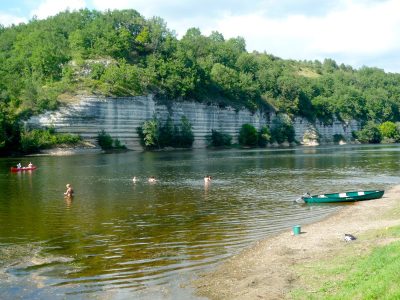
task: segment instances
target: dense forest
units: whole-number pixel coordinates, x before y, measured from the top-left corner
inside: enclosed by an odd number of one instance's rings
[[[19,149],[25,131],[21,126],[21,120],[48,109],[54,109],[77,94],[94,94],[120,96],[154,94],[157,100],[167,104],[171,101],[191,100],[233,107],[237,109],[246,108],[252,111],[260,108],[284,113],[290,116],[302,116],[311,121],[319,120],[329,124],[335,118],[344,121],[355,119],[364,124],[378,124],[399,121],[400,93],[400,74],[386,73],[380,69],[369,67],[355,69],[348,65],[338,64],[333,59],[326,59],[322,62],[285,60],[266,53],[247,52],[245,41],[242,37],[226,39],[217,31],[205,37],[197,28],[190,28],[182,38],[178,39],[161,18],[144,19],[136,10],[121,10],[101,12],[86,9],[72,12],[67,11],[45,20],[32,19],[28,24],[21,24],[8,27],[0,26],[0,152],[5,153]]]

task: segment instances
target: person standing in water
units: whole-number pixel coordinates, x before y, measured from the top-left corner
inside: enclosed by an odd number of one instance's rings
[[[208,175],[204,177],[204,182],[207,183],[211,182],[212,177]]]
[[[70,198],[71,197],[72,197],[74,192],[72,187],[71,184],[67,184],[66,187],[67,189],[65,193],[64,194],[65,196]]]

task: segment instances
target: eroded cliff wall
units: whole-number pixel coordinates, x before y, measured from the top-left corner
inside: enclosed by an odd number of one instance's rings
[[[162,120],[166,120],[169,114],[175,123],[179,123],[182,116],[186,116],[192,124],[195,141],[193,147],[203,147],[207,145],[206,136],[210,134],[212,129],[232,135],[233,142],[237,141],[238,132],[243,124],[248,123],[259,129],[262,125],[269,125],[275,116],[273,113],[266,113],[258,111],[254,114],[246,110],[236,111],[231,108],[222,108],[212,105],[207,105],[195,102],[178,102],[169,107],[156,103],[151,95],[147,96],[112,98],[90,97],[82,97],[80,102],[62,108],[55,112],[49,112],[32,118],[27,122],[27,126],[34,127],[54,126],[57,131],[77,134],[94,142],[99,132],[103,129],[114,138],[117,138],[130,149],[141,149],[136,129],[145,121],[150,119],[155,115]],[[323,142],[331,142],[333,134],[340,134],[349,140],[351,136],[351,132],[358,129],[358,125],[355,121],[348,124],[337,122],[330,126],[325,126],[321,123],[311,124],[306,120],[301,118],[295,118],[294,123],[297,141],[303,142],[304,136],[315,130],[320,133],[320,137]]]

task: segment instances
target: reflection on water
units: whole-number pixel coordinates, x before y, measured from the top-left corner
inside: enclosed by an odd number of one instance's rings
[[[81,299],[90,294],[121,298],[134,296],[147,297],[191,298],[190,290],[181,289],[179,285],[198,271],[207,268],[269,234],[322,218],[338,209],[341,205],[300,205],[292,202],[304,192],[319,193],[363,189],[385,188],[399,181],[398,166],[400,151],[396,146],[358,146],[255,150],[194,151],[147,153],[130,152],[115,154],[28,158],[40,167],[36,171],[12,174],[7,170],[18,161],[11,159],[0,159],[0,297],[12,298],[16,296],[53,299],[57,295],[72,295]],[[63,199],[64,186],[69,182],[74,186],[75,199]],[[212,182],[206,184],[203,177],[208,174],[213,176]],[[147,180],[151,175],[157,178],[157,183],[149,184]],[[137,177],[136,183],[132,181],[133,175]]]

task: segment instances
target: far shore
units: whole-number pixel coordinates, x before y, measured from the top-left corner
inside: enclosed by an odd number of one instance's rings
[[[338,212],[324,220],[311,224],[302,226],[300,235],[293,235],[292,230],[286,231],[260,241],[237,255],[232,257],[211,271],[200,275],[200,277],[192,282],[198,296],[215,299],[287,299],[292,290],[304,283],[297,272],[295,266],[316,262],[321,259],[333,258],[336,254],[353,243],[360,243],[366,251],[377,245],[390,243],[391,240],[385,241],[377,237],[376,240],[363,240],[362,236],[372,230],[385,229],[394,226],[400,225],[400,217],[391,213],[393,209],[399,208],[400,198],[400,184],[385,192],[382,199],[358,202],[346,206]],[[344,233],[349,233],[360,238],[353,242],[344,242]]]

